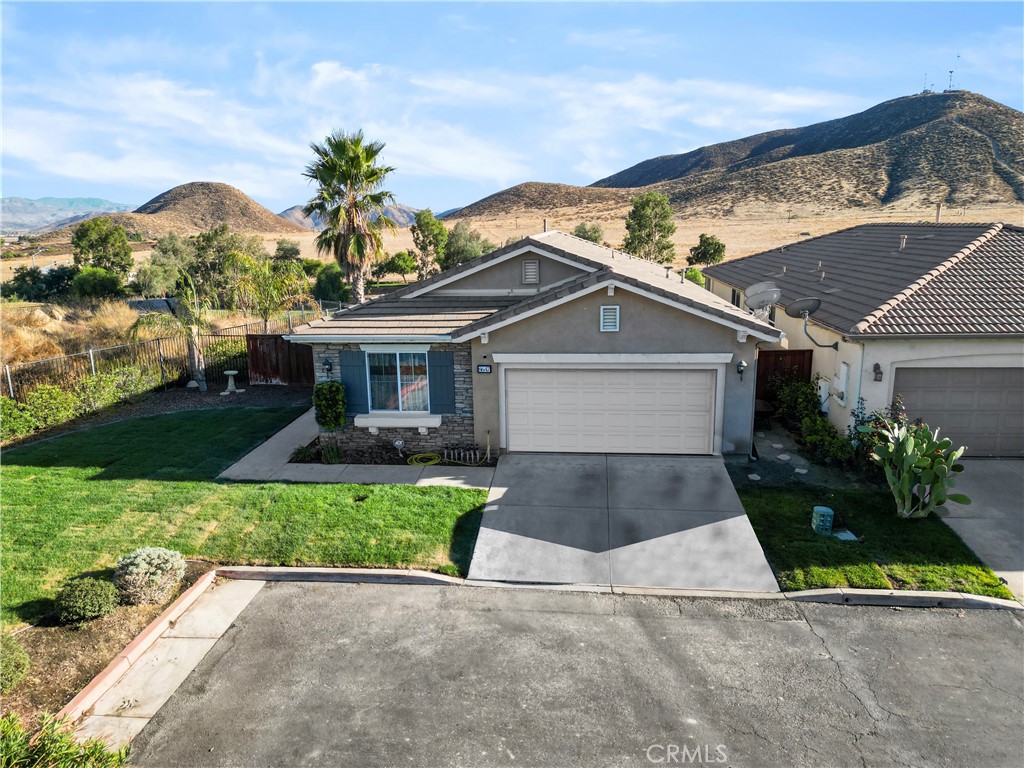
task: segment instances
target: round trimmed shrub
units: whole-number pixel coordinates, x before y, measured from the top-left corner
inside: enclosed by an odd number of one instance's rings
[[[110,614],[116,609],[120,601],[117,589],[111,582],[89,577],[70,580],[65,583],[58,592],[55,599],[59,619],[62,624],[81,624]]]
[[[346,400],[344,384],[337,381],[318,382],[314,387],[312,400],[315,410],[315,420],[320,427],[327,430],[336,430],[345,424]]]
[[[121,596],[122,602],[134,605],[145,603],[159,604],[167,600],[183,578],[185,570],[185,561],[179,552],[159,547],[143,547],[118,560],[114,576],[114,583]]]
[[[26,675],[30,666],[30,661],[27,653],[12,635],[3,632],[0,636],[0,692],[5,694],[12,690]]]

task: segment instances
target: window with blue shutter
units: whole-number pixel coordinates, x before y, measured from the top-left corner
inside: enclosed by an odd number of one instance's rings
[[[451,351],[429,351],[428,356],[428,375],[430,407],[430,414],[447,414],[455,412],[454,357]]]
[[[367,385],[366,356],[363,351],[342,351],[340,377],[346,391],[347,413],[352,414],[366,414],[370,411]]]

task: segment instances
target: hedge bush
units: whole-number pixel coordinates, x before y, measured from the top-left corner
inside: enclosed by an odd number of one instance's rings
[[[81,405],[75,393],[53,385],[43,384],[32,390],[26,397],[26,409],[35,422],[37,429],[45,429],[65,423],[78,415]]]
[[[90,739],[80,742],[75,739],[71,726],[66,719],[59,720],[49,713],[43,713],[39,731],[33,734],[26,729],[18,714],[12,711],[0,717],[0,765],[13,768],[118,768],[127,765],[129,747],[112,750],[102,740]]]
[[[312,397],[315,410],[315,419],[322,428],[329,430],[337,430],[346,423],[345,414],[346,406],[345,387],[341,382],[333,381],[316,383]]]
[[[10,398],[0,395],[0,439],[7,440],[32,433],[36,430],[36,421],[25,406]]]
[[[12,690],[25,676],[29,670],[30,662],[28,655],[14,637],[7,633],[1,633],[0,638],[0,692],[5,694]]]
[[[160,604],[167,600],[181,581],[185,571],[185,561],[179,552],[159,547],[145,547],[136,550],[128,555],[119,559],[115,571],[113,583],[120,594],[122,602],[134,605],[145,603]]]
[[[228,336],[209,342],[203,352],[207,366],[216,367],[238,363],[240,358],[244,363],[247,353],[245,336]]]
[[[64,624],[81,624],[108,615],[114,611],[120,602],[118,592],[113,583],[94,578],[86,577],[71,580],[65,583],[57,593],[55,600],[59,621]]]

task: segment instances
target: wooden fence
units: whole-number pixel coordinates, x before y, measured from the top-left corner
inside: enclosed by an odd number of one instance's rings
[[[762,350],[758,352],[755,398],[760,399],[765,399],[765,388],[770,377],[774,374],[779,374],[786,377],[795,377],[809,382],[812,375],[812,360],[813,350],[804,350]]]
[[[250,384],[313,385],[315,381],[315,374],[312,347],[308,345],[291,343],[278,334],[248,334],[246,338],[248,379]]]

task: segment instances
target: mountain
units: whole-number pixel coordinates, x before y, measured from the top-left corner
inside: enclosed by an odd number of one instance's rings
[[[495,194],[459,211],[457,217],[490,216],[511,211],[541,212],[570,206],[625,207],[640,187],[666,193],[678,215],[725,216],[746,205],[781,210],[804,203],[823,211],[890,206],[1009,204],[1024,202],[1024,113],[968,91],[949,91],[941,93],[926,92],[890,100],[857,114],[801,128],[779,130],[701,148],[687,153],[649,159],[583,188],[554,184],[525,183]]]
[[[98,198],[67,198],[45,197],[37,199],[31,199],[20,197],[5,197],[0,200],[0,230],[7,233],[31,231],[63,222],[71,223],[70,219],[80,220],[94,214],[112,212],[123,212],[132,210],[133,206]]]
[[[295,205],[279,213],[278,216],[309,230],[319,230],[323,228],[323,224],[318,215],[312,219],[303,213],[304,205]],[[415,216],[419,209],[404,205],[398,204],[385,208],[384,215],[395,223],[399,227],[406,227],[412,225],[415,221]]]

